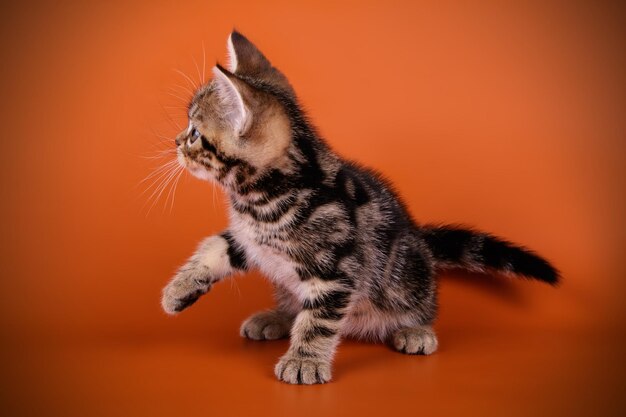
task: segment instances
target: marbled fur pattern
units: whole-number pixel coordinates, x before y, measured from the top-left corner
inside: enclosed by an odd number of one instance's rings
[[[230,71],[216,65],[214,80],[199,90],[190,105],[190,127],[175,139],[180,162],[199,178],[217,182],[227,191],[230,202],[230,226],[226,231],[205,241],[164,290],[162,304],[167,313],[177,313],[208,291],[211,285],[234,272],[258,267],[275,286],[277,305],[274,310],[258,313],[243,322],[241,335],[256,340],[274,339],[291,336],[291,347],[276,365],[275,373],[280,380],[291,383],[323,383],[330,380],[332,359],[341,337],[388,341],[399,351],[411,354],[432,354],[439,344],[432,327],[437,312],[437,270],[448,267],[460,267],[478,271],[490,269],[556,283],[559,275],[549,263],[528,250],[487,234],[460,227],[417,225],[392,187],[376,173],[339,157],[322,140],[299,107],[295,93],[284,76],[241,34],[233,32],[227,42],[232,61]]]

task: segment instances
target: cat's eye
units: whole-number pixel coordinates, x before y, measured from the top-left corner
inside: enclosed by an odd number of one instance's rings
[[[188,140],[188,144],[191,145],[199,138],[202,136],[200,132],[195,128],[191,131],[191,134]]]

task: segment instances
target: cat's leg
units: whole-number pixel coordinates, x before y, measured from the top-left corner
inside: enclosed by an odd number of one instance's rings
[[[275,374],[279,380],[293,384],[311,384],[328,382],[331,378],[331,362],[339,341],[339,334],[348,305],[350,301],[351,292],[331,281],[325,281],[312,278],[303,283],[307,288],[310,296],[305,299],[303,308],[296,317],[291,332],[291,343],[288,351],[279,361],[275,367]]]
[[[394,332],[391,336],[391,345],[398,351],[407,354],[418,354],[429,355],[435,352],[438,346],[438,341],[435,333],[432,327],[428,325],[418,326],[402,328]]]
[[[196,251],[190,258],[179,270],[163,290],[161,303],[165,312],[169,314],[176,314],[194,303],[199,297],[208,292],[213,284],[236,271],[246,269],[245,255],[228,232],[218,235],[212,236],[203,240]]]
[[[287,290],[281,286],[275,286],[275,296],[277,303],[276,308],[271,310],[258,312],[254,314],[244,321],[240,329],[240,336],[254,340],[274,340],[288,337],[295,317],[297,313],[301,308],[300,304],[294,296]]]

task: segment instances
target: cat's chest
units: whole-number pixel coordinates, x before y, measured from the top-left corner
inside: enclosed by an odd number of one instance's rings
[[[296,264],[288,254],[289,247],[287,243],[272,239],[266,234],[261,233],[243,222],[231,221],[231,231],[236,240],[240,243],[250,263],[257,267],[271,280],[286,287],[295,293],[299,292],[299,288],[301,281],[296,271]]]

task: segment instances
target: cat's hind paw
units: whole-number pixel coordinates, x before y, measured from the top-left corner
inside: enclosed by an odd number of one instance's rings
[[[398,351],[407,354],[416,354],[429,355],[433,353],[437,350],[438,344],[437,338],[431,326],[422,326],[421,327],[400,329],[393,334],[391,340],[393,347]]]
[[[273,310],[256,313],[244,321],[240,329],[240,336],[254,340],[276,340],[288,337],[293,321],[293,317],[289,316],[284,313]]]

